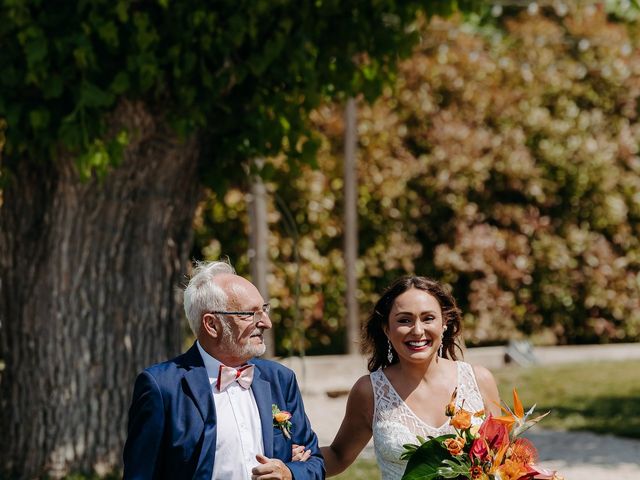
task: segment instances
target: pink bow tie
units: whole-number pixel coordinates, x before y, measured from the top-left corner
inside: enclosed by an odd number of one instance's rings
[[[237,369],[223,365],[220,365],[219,372],[216,385],[219,392],[223,391],[231,384],[235,381],[237,381],[239,385],[245,389],[249,388],[252,382],[254,374],[254,365],[243,365]]]

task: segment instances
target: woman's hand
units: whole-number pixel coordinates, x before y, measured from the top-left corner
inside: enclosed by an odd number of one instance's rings
[[[292,461],[298,461],[305,462],[309,458],[311,454],[311,450],[305,450],[305,446],[294,444],[292,446]]]

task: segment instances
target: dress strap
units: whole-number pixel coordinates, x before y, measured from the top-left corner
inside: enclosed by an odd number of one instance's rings
[[[484,403],[476,379],[472,366],[468,363],[460,361],[457,361],[458,369],[458,397],[464,399],[465,405],[464,409],[472,412],[481,411],[484,407]]]

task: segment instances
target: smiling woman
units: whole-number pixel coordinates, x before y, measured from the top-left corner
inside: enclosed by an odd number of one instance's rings
[[[454,299],[439,283],[425,277],[407,276],[399,279],[388,288],[376,304],[367,324],[363,344],[370,355],[368,367],[371,374],[358,379],[351,391],[344,420],[332,444],[322,449],[328,476],[336,475],[349,466],[373,435],[376,457],[384,480],[401,479],[407,464],[401,458],[404,444],[415,442],[417,436],[428,437],[452,433],[453,429],[444,413],[453,391],[457,391],[455,407],[473,413],[484,410],[495,414],[500,399],[495,381],[488,370],[457,360],[456,348],[460,349],[461,315]],[[480,419],[470,416],[474,423]]]

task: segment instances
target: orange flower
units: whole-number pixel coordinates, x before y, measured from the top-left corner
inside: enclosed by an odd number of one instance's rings
[[[464,430],[468,429],[471,425],[471,413],[463,409],[459,409],[450,421],[450,424],[455,428],[460,430]]]
[[[291,418],[292,414],[286,411],[281,411],[273,415],[274,420],[278,423],[284,423],[288,421]]]
[[[501,406],[501,408],[506,415],[499,417],[495,417],[495,420],[500,422],[506,425],[509,430],[511,430],[513,426],[518,420],[522,420],[524,417],[524,409],[522,404],[517,393],[517,391],[514,387],[513,392],[513,412],[507,410]]]
[[[458,437],[446,439],[443,444],[450,454],[455,456],[463,453],[463,448],[466,442],[464,438],[457,436]]]
[[[538,457],[538,453],[532,442],[525,438],[517,438],[509,448],[510,452],[509,456],[511,460],[526,465],[536,464]]]
[[[527,470],[525,466],[520,463],[514,461],[508,458],[504,463],[497,468],[497,471],[500,475],[500,480],[517,480],[523,477],[527,474]]]

